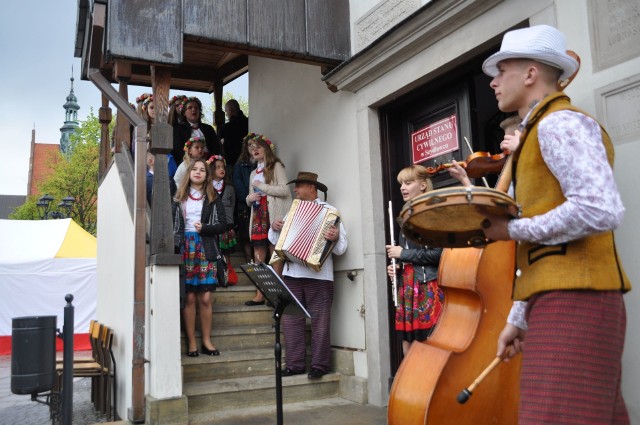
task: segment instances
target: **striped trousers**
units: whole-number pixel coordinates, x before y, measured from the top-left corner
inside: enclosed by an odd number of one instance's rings
[[[529,301],[527,315],[528,327],[522,361],[519,425],[539,425],[543,424],[564,425],[629,425],[629,419],[621,392],[621,359],[625,340],[626,314],[622,293],[615,291],[555,291],[534,295]]]
[[[330,338],[331,316],[331,310],[334,293],[333,281],[304,278],[295,278],[284,276],[284,281],[294,295],[303,305],[311,315],[311,332],[312,358],[311,367],[327,372],[330,370],[331,350]],[[306,352],[305,333],[306,321],[304,317],[294,316],[283,314],[282,321],[285,343],[285,361],[288,368],[297,372],[305,370],[305,358]]]

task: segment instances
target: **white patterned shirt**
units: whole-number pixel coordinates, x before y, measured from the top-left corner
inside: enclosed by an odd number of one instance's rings
[[[574,111],[562,110],[548,115],[538,123],[538,137],[542,158],[559,183],[566,201],[548,212],[534,217],[511,220],[508,226],[509,238],[518,241],[526,241],[549,245],[559,244],[579,239],[589,235],[616,229],[622,221],[625,210],[613,176],[613,171],[608,162],[599,124],[590,117]],[[524,315],[526,304],[522,305],[515,303],[507,322],[526,330]],[[528,118],[528,114],[523,121],[524,126]]]

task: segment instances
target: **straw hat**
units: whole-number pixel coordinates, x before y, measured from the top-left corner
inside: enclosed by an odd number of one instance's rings
[[[540,25],[507,32],[503,38],[500,51],[492,55],[484,61],[482,68],[485,73],[494,78],[498,73],[497,64],[501,61],[508,59],[531,59],[562,70],[560,80],[566,79],[578,69],[579,65],[577,61],[566,53],[566,43],[564,35],[555,28],[547,25]]]

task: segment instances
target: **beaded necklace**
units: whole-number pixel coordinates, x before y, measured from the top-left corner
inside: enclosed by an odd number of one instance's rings
[[[204,198],[204,194],[197,190],[191,189],[189,194],[189,198],[195,201],[199,201],[203,199]],[[201,193],[201,195],[199,198],[192,195],[192,193]]]

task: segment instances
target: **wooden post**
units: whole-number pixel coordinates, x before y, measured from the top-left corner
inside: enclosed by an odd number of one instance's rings
[[[214,83],[214,101],[215,105],[214,118],[214,122],[216,127],[216,131],[219,133],[221,129],[225,122],[225,118],[224,105],[222,105],[223,99],[223,84],[222,80],[219,80]]]
[[[167,123],[168,114],[169,92],[171,76],[170,69],[165,67],[151,66],[151,75],[156,116],[156,121],[151,130],[151,151],[155,156],[151,218],[150,255],[174,255],[173,228],[169,182],[167,154],[171,152],[173,145],[173,127]]]
[[[102,105],[99,111],[99,121],[101,125],[100,157],[99,158],[99,178],[103,177],[111,158],[111,148],[109,130],[109,125],[112,119],[112,111],[109,105],[108,99],[103,93],[102,98]]]
[[[132,145],[131,134],[132,130],[129,122],[122,112],[118,110],[116,121],[116,127],[114,131],[115,135],[115,152],[121,152],[121,148],[122,142],[125,142],[131,152],[131,143]],[[122,98],[128,99],[128,83],[131,78],[131,65],[129,62],[117,61],[114,68],[114,73],[115,77],[119,83],[119,93]]]

